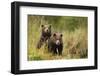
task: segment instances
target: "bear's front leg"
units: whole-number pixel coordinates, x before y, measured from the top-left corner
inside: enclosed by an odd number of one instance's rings
[[[58,54],[61,55],[62,55],[63,47],[63,45],[59,45],[58,48]]]
[[[37,45],[37,49],[40,49],[43,44],[43,40],[40,39]]]
[[[53,48],[53,54],[56,55],[57,53],[57,47],[55,45]]]

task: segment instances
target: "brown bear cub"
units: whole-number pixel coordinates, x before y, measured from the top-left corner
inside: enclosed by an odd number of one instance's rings
[[[60,33],[54,33],[50,38],[48,41],[48,49],[51,53],[52,51],[54,55],[57,54],[62,55],[63,45],[63,41],[62,36],[64,36]]]
[[[42,31],[41,30],[41,35],[39,41],[37,45],[37,48],[40,49],[43,44],[47,42],[47,41],[51,36],[51,25],[41,25]]]

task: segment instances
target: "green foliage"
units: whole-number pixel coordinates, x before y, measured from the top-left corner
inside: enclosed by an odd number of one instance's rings
[[[28,15],[28,60],[46,60],[61,59],[65,59],[82,58],[87,58],[88,52],[88,42],[87,44],[88,40],[87,40],[88,38],[88,29],[87,31],[88,23],[88,18],[86,17],[82,17],[66,16],[45,16],[39,15],[41,16],[33,15]],[[44,44],[40,50],[36,49],[36,46],[38,41],[40,37],[41,31],[41,25],[43,24],[51,24],[52,30],[54,32],[61,32],[63,35],[64,48],[63,49],[63,55],[61,56],[53,56],[52,53],[48,52],[47,48]]]

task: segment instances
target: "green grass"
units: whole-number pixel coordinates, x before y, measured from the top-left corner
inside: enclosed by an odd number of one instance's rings
[[[88,42],[87,44],[88,40],[87,41],[88,37],[87,22],[87,17],[79,17],[63,16],[64,17],[60,16],[35,16],[29,15],[28,18],[28,50],[27,48],[28,54],[28,59],[29,61],[36,60],[46,60],[63,59],[74,59],[87,58],[88,56]],[[36,49],[36,46],[39,39],[40,38],[41,30],[40,25],[42,24],[50,24],[52,25],[52,29],[53,33],[55,31],[61,32],[63,35],[63,41],[64,43],[63,52],[62,56],[54,55],[52,53],[48,52],[47,48],[44,44],[40,49]]]

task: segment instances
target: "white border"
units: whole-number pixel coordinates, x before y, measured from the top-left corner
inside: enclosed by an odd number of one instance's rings
[[[83,10],[79,9],[81,10],[71,9],[63,9],[51,8],[35,7],[27,7],[23,6],[25,7],[20,7],[20,70],[38,69],[51,68],[69,67],[87,66],[93,66],[94,64],[94,11],[90,10],[92,11],[88,10]],[[27,14],[38,15],[52,15],[56,16],[54,15],[59,16],[84,16],[86,17],[87,15],[88,19],[88,59],[78,59],[62,60],[54,60],[38,61],[27,61]]]

